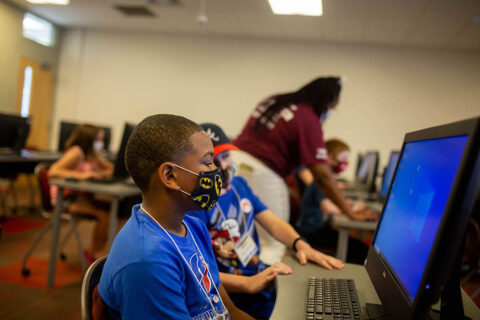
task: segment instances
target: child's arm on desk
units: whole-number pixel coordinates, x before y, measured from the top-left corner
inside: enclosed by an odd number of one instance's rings
[[[84,156],[80,148],[78,147],[72,147],[66,151],[62,157],[54,163],[52,165],[48,171],[48,178],[72,178],[80,180],[84,180],[90,178],[100,178],[100,173],[92,171],[88,172],[79,172],[74,170],[82,160]]]
[[[287,265],[280,262],[278,262],[261,272],[253,276],[247,276],[224,273],[220,272],[220,278],[222,283],[228,292],[234,293],[235,292],[242,292],[251,294],[255,294],[261,291],[271,284],[278,274],[290,274],[294,271]]]
[[[293,227],[288,223],[275,216],[273,212],[267,209],[256,215],[257,221],[276,239],[284,244],[291,249],[295,240],[300,237]],[[316,263],[328,269],[334,268],[339,269],[343,268],[343,264],[340,260],[322,253],[310,247],[308,243],[302,240],[298,240],[295,245],[296,249],[296,256],[300,263],[301,264],[306,264],[308,260]]]

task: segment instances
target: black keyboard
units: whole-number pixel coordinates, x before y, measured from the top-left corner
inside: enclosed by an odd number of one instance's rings
[[[308,281],[306,305],[305,319],[310,320],[359,320],[363,319],[361,312],[354,281],[350,279],[327,279],[311,277]]]

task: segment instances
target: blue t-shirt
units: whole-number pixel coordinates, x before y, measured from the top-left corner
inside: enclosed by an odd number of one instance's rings
[[[183,237],[169,233],[190,266],[184,260],[172,241],[162,229],[136,205],[132,208],[132,215],[116,237],[104,267],[98,288],[102,300],[112,309],[119,312],[122,319],[207,319],[214,314],[210,302],[221,312],[223,305],[216,289],[220,284],[219,274],[215,261],[208,232],[201,220],[186,216],[183,221],[187,229],[187,235]]]
[[[255,216],[267,208],[251,190],[244,178],[236,176],[232,180],[230,189],[225,194],[221,196],[213,209],[208,212],[202,211],[198,211],[188,212],[187,215],[200,218],[207,226],[213,240],[218,239],[220,237],[226,241],[231,240],[235,243],[247,233],[249,233],[257,246],[257,259],[260,253],[260,244],[254,223]],[[243,266],[238,259],[234,257],[234,252],[231,257],[224,257],[216,256],[217,260],[219,271],[232,274],[241,272],[244,275],[252,275],[256,274],[264,269],[264,265],[259,260],[256,264],[252,259],[248,266]]]
[[[298,232],[304,237],[308,237],[317,233],[322,229],[325,224],[325,218],[322,210],[320,206],[320,201],[326,198],[326,197],[318,187],[314,181],[308,186],[306,187],[301,200],[301,214],[296,224]]]

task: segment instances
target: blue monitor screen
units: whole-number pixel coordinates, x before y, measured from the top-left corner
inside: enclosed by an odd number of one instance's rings
[[[384,197],[387,194],[390,184],[399,156],[399,152],[392,152],[385,172],[384,179],[383,177],[380,193],[380,195]]]
[[[467,135],[405,143],[403,151],[386,204],[373,246],[377,252],[384,260],[411,303],[415,299],[437,232],[464,150],[468,137]]]

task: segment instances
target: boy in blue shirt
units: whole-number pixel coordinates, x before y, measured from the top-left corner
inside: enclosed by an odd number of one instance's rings
[[[260,251],[260,242],[253,222],[258,222],[275,238],[294,250],[300,263],[304,264],[309,260],[317,263],[328,269],[335,268],[340,269],[344,266],[341,261],[313,249],[299,235],[291,225],[275,216],[258,198],[251,190],[244,178],[234,175],[234,164],[229,150],[238,150],[230,141],[221,128],[214,124],[207,123],[201,125],[213,141],[214,149],[214,163],[221,168],[224,176],[224,182],[220,198],[216,205],[206,214],[202,212],[189,212],[188,215],[202,217],[209,230],[212,240],[221,280],[236,306],[245,311],[256,318],[266,319],[270,316],[275,302],[275,289],[272,282],[278,274],[288,274],[292,272],[291,268],[284,264],[278,262],[269,267],[259,259]]]
[[[213,149],[210,139],[197,124],[183,117],[171,115],[153,115],[138,124],[128,141],[125,156],[126,166],[136,184],[142,191],[142,203],[132,208],[132,215],[115,239],[104,267],[98,288],[99,294],[113,318],[132,319],[230,319],[252,319],[234,306],[220,281],[208,233],[203,223],[194,217],[183,217],[187,211],[212,208],[218,198],[222,183],[221,172],[213,163]]]

